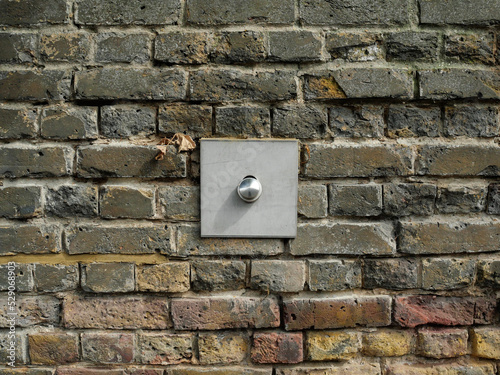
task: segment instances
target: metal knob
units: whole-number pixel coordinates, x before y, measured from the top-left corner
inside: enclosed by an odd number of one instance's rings
[[[240,198],[247,203],[251,203],[256,201],[260,196],[262,192],[262,185],[256,177],[252,176],[246,176],[239,184],[237,188],[237,192]]]

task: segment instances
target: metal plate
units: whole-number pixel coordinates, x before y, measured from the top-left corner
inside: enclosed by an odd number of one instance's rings
[[[298,144],[296,140],[244,140],[222,139],[201,139],[201,237],[289,238],[295,238],[297,223],[298,156]],[[258,200],[252,203],[246,203],[237,195],[237,186],[243,178],[250,175],[256,177],[262,183],[262,193]]]

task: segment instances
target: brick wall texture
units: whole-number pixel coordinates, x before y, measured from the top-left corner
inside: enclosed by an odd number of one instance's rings
[[[46,375],[491,375],[500,373],[500,0],[0,0],[0,374]],[[200,234],[199,138],[298,138],[300,149],[298,225],[296,239],[201,239]],[[16,262],[16,365],[9,366],[9,335],[8,262]],[[156,160],[159,140],[179,132],[195,139],[197,149],[182,152],[169,145],[162,160]]]

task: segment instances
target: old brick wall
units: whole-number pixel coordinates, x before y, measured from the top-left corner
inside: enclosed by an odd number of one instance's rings
[[[61,375],[177,375],[200,374],[233,375],[398,375],[500,375],[500,330],[498,308],[500,293],[500,0],[0,0],[0,327],[0,374]],[[180,131],[198,140],[202,137],[299,138],[301,150],[297,239],[200,239],[199,234],[199,149],[180,153],[172,145],[163,160],[155,161],[157,141]],[[9,367],[8,262],[16,262],[16,369]]]

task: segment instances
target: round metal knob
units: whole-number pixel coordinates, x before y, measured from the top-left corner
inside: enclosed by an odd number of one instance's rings
[[[240,198],[247,203],[251,203],[256,201],[260,196],[262,192],[262,185],[256,177],[252,176],[246,176],[239,184],[237,188],[237,192]]]

